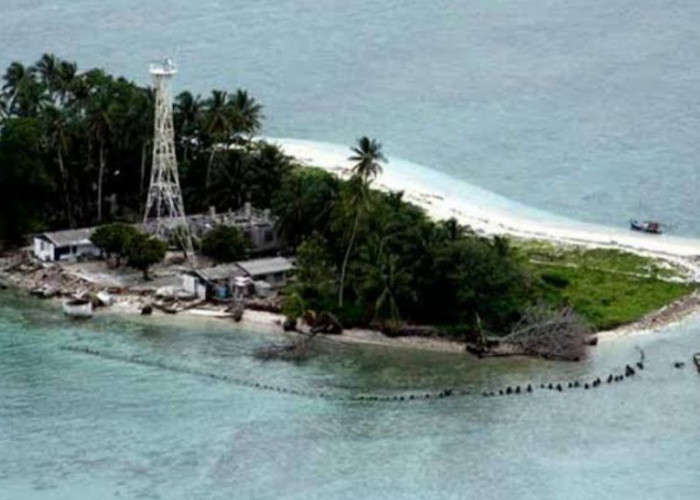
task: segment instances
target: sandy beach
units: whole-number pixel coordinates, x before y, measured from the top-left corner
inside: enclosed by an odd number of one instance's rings
[[[571,220],[516,204],[511,205],[501,197],[455,180],[454,188],[447,189],[436,182],[431,182],[431,170],[390,158],[381,175],[374,181],[374,187],[386,191],[403,191],[405,199],[424,209],[428,215],[436,219],[455,218],[462,224],[471,226],[475,231],[488,235],[504,234],[516,237],[592,247],[613,248],[664,259],[684,267],[695,280],[700,280],[700,240],[666,235],[653,235],[633,232],[626,228],[613,228]],[[347,158],[350,154],[349,148],[327,143],[285,138],[268,138],[267,140],[280,146],[284,152],[303,164],[318,167],[344,178],[350,175],[351,163]],[[460,194],[459,187],[463,183],[469,191]]]

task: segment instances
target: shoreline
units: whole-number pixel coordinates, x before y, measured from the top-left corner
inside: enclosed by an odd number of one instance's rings
[[[429,217],[435,220],[454,218],[461,224],[470,226],[478,233],[486,236],[503,235],[530,241],[543,241],[562,246],[615,249],[657,259],[684,269],[687,282],[700,281],[700,240],[641,234],[568,220],[514,204],[507,207],[507,200],[465,184],[465,191],[457,195],[450,189],[445,189],[425,178],[431,170],[392,158],[375,181],[374,188],[384,191],[403,191],[405,200],[423,209]],[[682,298],[629,324],[593,334],[601,341],[606,342],[631,336],[651,333],[689,319],[700,312],[700,290]],[[267,138],[304,166],[316,167],[343,178],[349,177],[351,163],[347,158],[349,151],[338,145],[295,139]],[[348,329],[339,335],[322,335],[331,341],[447,352],[466,352],[464,343],[441,337],[389,337],[368,329]],[[0,277],[5,273],[11,280],[7,282],[27,292],[50,279],[67,280],[87,291],[94,292],[105,288],[69,266],[45,266],[34,273],[7,273],[0,258]],[[109,315],[140,315],[142,306],[153,302],[154,296],[123,287],[114,297],[116,301],[106,309]],[[245,308],[243,320],[236,326],[282,333],[283,315]],[[190,319],[231,317],[220,308],[198,307],[177,313]],[[484,198],[469,197],[471,188]],[[170,316],[162,312],[153,311],[156,316]]]
[[[295,336],[300,333],[284,332],[282,328],[284,317],[281,313],[275,313],[246,308],[241,322],[232,322],[232,313],[226,312],[225,306],[203,305],[181,311],[176,314],[168,314],[154,308],[151,316],[141,316],[141,308],[153,302],[154,296],[131,291],[113,295],[114,303],[104,308],[98,308],[95,312],[96,316],[113,315],[119,317],[185,318],[186,321],[199,322],[203,319],[210,320],[228,320],[231,327],[256,330],[274,334]],[[688,320],[700,313],[700,291],[696,291],[632,323],[610,330],[597,332],[593,335],[601,342],[609,342],[634,336],[650,334]],[[318,335],[323,341],[376,346],[462,354],[466,354],[466,344],[443,337],[421,337],[417,336],[389,337],[378,331],[367,329],[345,329],[341,335]],[[31,290],[31,277],[21,273],[9,274],[0,270],[0,277],[4,274],[11,279],[2,281],[19,291],[26,292]],[[58,273],[66,275],[68,280],[80,280],[85,290],[93,283],[85,282],[85,278],[65,270]],[[60,308],[62,298],[56,297],[50,300]]]

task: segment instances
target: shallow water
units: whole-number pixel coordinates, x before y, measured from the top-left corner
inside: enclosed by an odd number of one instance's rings
[[[145,83],[149,59],[174,54],[181,68],[175,87],[204,92],[212,88],[246,87],[266,105],[266,134],[350,144],[363,133],[382,139],[389,154],[423,164],[534,207],[577,219],[624,227],[629,217],[654,217],[670,224],[677,235],[700,236],[697,220],[697,159],[700,155],[700,95],[697,91],[700,74],[696,51],[700,38],[700,4],[693,0],[535,0],[530,2],[457,0],[390,0],[383,2],[360,0],[169,1],[139,0],[0,0],[0,67],[16,59],[31,63],[47,50],[78,61],[84,67],[96,65]]]
[[[262,363],[251,358],[255,347],[277,339],[276,335],[239,330],[225,322],[211,320],[195,327],[172,320],[99,318],[87,323],[69,322],[48,305],[5,293],[0,296],[0,472],[0,499],[145,498],[466,498],[663,498],[696,499],[700,481],[700,425],[700,377],[690,366],[678,371],[670,363],[700,349],[697,324],[673,328],[661,334],[602,344],[584,364],[564,364],[527,360],[477,362],[462,355],[327,344],[317,358],[305,364]],[[635,346],[642,346],[647,356],[646,370],[628,381],[596,389],[491,398],[480,397],[480,392],[518,384],[592,379],[638,359]],[[434,391],[453,386],[471,394],[451,398],[396,402],[351,401],[357,394],[394,395]],[[298,396],[254,388],[231,380],[257,383],[331,397]],[[66,347],[88,348],[104,356],[67,352]]]

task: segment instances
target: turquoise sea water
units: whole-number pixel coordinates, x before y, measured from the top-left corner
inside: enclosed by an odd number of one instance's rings
[[[698,320],[652,335],[599,346],[587,362],[573,365],[524,360],[475,362],[463,356],[352,346],[325,345],[320,356],[306,364],[259,363],[251,357],[255,347],[274,339],[268,334],[238,330],[223,322],[192,324],[101,317],[89,323],[70,323],[48,305],[4,293],[0,294],[0,500],[103,498],[185,499],[340,498],[697,499],[700,488],[700,378],[691,367],[675,371],[670,364],[700,350]],[[649,0],[417,1],[319,0],[201,1],[0,0],[0,67],[14,60],[33,62],[45,50],[145,82],[149,59],[175,54],[181,68],[175,90],[246,87],[266,105],[266,134],[348,144],[363,133],[383,140],[387,153],[436,169],[435,183],[449,182],[447,174],[538,209],[579,220],[622,226],[630,215],[655,217],[675,225],[675,234],[699,237],[696,164],[700,151],[700,66],[697,62],[699,4],[690,0]],[[482,399],[479,392],[519,384],[601,377],[637,358],[637,344],[647,352],[647,370],[633,380],[595,390]],[[350,400],[360,394],[391,396],[442,390],[454,386],[471,394],[456,398],[387,403]],[[303,397],[255,388],[255,383],[304,392]],[[486,203],[497,199],[469,188]],[[85,347],[100,355],[80,354]]]
[[[598,346],[590,360],[580,364],[560,364],[530,360],[476,361],[461,355],[324,344],[318,357],[306,364],[262,363],[250,356],[256,347],[276,339],[275,335],[239,330],[227,322],[209,321],[195,326],[186,322],[100,317],[89,323],[70,322],[48,305],[4,292],[0,301],[0,500],[101,498],[187,499],[274,498],[314,499],[345,498],[619,499],[696,499],[700,481],[699,376],[691,366],[676,371],[670,362],[687,358],[698,345],[697,325],[669,329],[666,333]],[[517,384],[585,380],[605,375],[638,357],[635,345],[646,350],[646,369],[631,380],[597,389],[484,398],[479,393]],[[360,393],[388,396],[441,390],[449,386],[471,393],[458,397],[404,402],[350,401]],[[252,387],[255,383],[304,392],[302,397]],[[100,355],[86,355],[68,349],[87,348]]]
[[[0,67],[15,59],[31,63],[47,50],[79,61],[84,68],[97,65],[145,84],[149,59],[175,54],[181,68],[176,87],[205,92],[212,88],[246,87],[266,105],[268,135],[351,144],[358,135],[367,134],[383,140],[388,154],[414,161],[534,207],[576,219],[623,227],[629,217],[654,217],[670,224],[677,235],[699,236],[697,159],[700,155],[700,70],[696,50],[700,43],[700,4],[692,0],[534,0],[530,1],[420,0],[262,0],[254,2],[235,0],[171,0],[166,3],[152,0],[0,0]]]

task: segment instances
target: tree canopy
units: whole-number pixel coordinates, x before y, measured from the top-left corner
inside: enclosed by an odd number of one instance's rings
[[[249,244],[246,238],[239,229],[233,226],[223,225],[218,225],[208,232],[202,239],[201,250],[203,254],[219,262],[232,262],[244,258]]]

